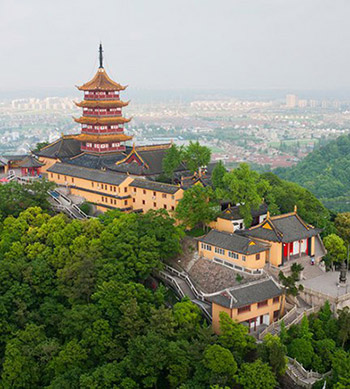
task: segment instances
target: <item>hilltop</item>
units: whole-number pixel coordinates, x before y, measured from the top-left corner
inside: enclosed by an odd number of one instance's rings
[[[274,171],[281,178],[298,183],[309,190],[321,200],[330,209],[337,212],[341,212],[350,211],[350,135],[342,135],[319,149],[312,152],[303,160],[295,166],[288,168],[279,168]]]

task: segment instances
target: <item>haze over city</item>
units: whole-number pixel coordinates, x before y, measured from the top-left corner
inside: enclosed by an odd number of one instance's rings
[[[218,2],[189,0],[171,1],[157,0],[143,1],[139,0],[63,1],[53,3],[43,0],[3,0],[0,4],[0,49],[3,59],[0,64],[0,89],[9,91],[33,88],[69,88],[89,78],[97,67],[97,47],[100,40],[104,43],[106,68],[114,78],[135,88],[167,89],[182,88],[221,89],[309,89],[326,90],[345,89],[350,87],[349,67],[350,55],[350,26],[348,22],[350,2],[345,0],[296,0],[292,1],[266,0],[239,1],[235,0],[222,0]]]

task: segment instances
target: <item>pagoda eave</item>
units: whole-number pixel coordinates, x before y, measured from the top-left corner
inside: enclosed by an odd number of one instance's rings
[[[81,86],[77,86],[78,89],[84,91],[118,91],[125,90],[127,86],[123,86],[116,82],[111,79],[107,74],[104,68],[99,68],[92,80],[86,83]]]
[[[104,143],[111,142],[124,142],[130,140],[132,140],[133,136],[129,136],[123,133],[124,134],[117,134],[97,135],[93,135],[81,133],[82,134],[71,136],[75,139],[84,142]]]
[[[80,102],[74,102],[77,107],[88,108],[119,108],[127,106],[129,103],[129,101],[125,102],[121,100],[84,100]]]
[[[101,125],[112,124],[110,125],[117,124],[122,124],[130,122],[132,118],[125,118],[121,116],[113,117],[107,117],[103,118],[99,117],[100,118],[88,117],[83,116],[79,118],[73,118],[75,122],[82,124],[93,125]]]

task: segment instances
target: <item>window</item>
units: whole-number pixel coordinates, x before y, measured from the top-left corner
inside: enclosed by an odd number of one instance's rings
[[[278,310],[274,311],[273,316],[274,320],[277,320],[279,317],[280,312],[281,311]]]
[[[57,178],[60,179],[60,175],[58,173]]]
[[[72,176],[71,181],[72,179],[72,183],[74,183],[74,178]]]
[[[111,197],[110,202],[112,205],[113,203],[113,199]]]
[[[114,185],[113,190],[114,188],[114,192],[116,192],[116,187]]]
[[[102,202],[104,202],[104,197],[102,196],[101,200],[102,198]]]
[[[154,190],[153,195],[154,196],[156,196],[156,192]]]
[[[53,173],[50,174],[51,178],[53,178]]]
[[[127,187],[125,187],[124,190],[125,194],[127,191]]]
[[[228,252],[228,256],[234,259],[238,259],[239,257],[237,253],[230,251]]]
[[[268,300],[263,300],[265,301],[258,302],[257,306],[259,307],[257,308],[260,308],[268,305]]]
[[[143,190],[143,194],[146,194],[146,190]]]
[[[242,313],[251,311],[251,307],[252,306],[248,305],[240,308],[238,308],[238,314],[241,314]]]
[[[127,205],[127,200],[124,200],[124,205]]]
[[[155,208],[157,207],[156,202],[153,203],[153,204],[154,209]]]
[[[64,176],[64,180],[67,181],[67,176]]]
[[[108,185],[105,185],[105,190],[108,190]]]
[[[91,186],[94,187],[94,182],[91,182]]]
[[[114,199],[114,205],[118,204],[117,203],[116,199]]]
[[[110,191],[112,191],[112,186],[110,186]]]
[[[173,206],[171,206],[171,210],[174,211],[175,209],[175,207]]]
[[[242,255],[242,261],[246,261],[246,256]]]
[[[137,202],[136,201],[135,197],[134,199],[133,197],[133,203]]]
[[[273,298],[273,302],[274,304],[279,303],[280,299],[278,295],[277,297],[275,297]]]
[[[133,190],[136,194],[137,189],[135,188],[133,188]]]
[[[142,200],[142,204],[145,205],[145,200]]]
[[[167,198],[167,194],[163,193],[162,196],[162,198]]]
[[[215,253],[217,253],[223,255],[225,254],[225,250],[217,247],[215,247]]]
[[[165,203],[163,207],[165,208],[163,209],[167,209],[167,205]]]
[[[256,260],[260,260],[260,254],[256,254]]]
[[[211,251],[211,246],[204,243],[201,243],[201,248],[208,251]]]

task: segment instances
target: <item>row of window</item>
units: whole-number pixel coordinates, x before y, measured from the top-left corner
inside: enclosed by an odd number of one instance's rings
[[[239,255],[237,253],[230,251],[228,251],[228,256],[231,258],[235,259],[239,259]],[[215,247],[215,253],[222,255],[225,255],[226,250],[223,249],[218,247]],[[208,251],[212,251],[212,246],[207,244],[202,243],[201,246],[201,248]],[[255,258],[256,260],[260,260],[260,254],[256,254]],[[242,255],[242,261],[246,261],[246,256]]]
[[[119,141],[118,143],[106,144],[98,144],[86,143],[85,146],[89,148],[103,149],[107,149],[111,147],[113,148],[121,146],[120,145]]]
[[[251,305],[246,305],[248,306],[239,307],[237,311],[239,315],[240,314],[251,311]],[[257,303],[257,307],[260,308],[264,307],[268,305],[268,300],[265,300]],[[273,304],[279,303],[280,301],[280,297],[278,296],[273,298]]]
[[[122,129],[123,127],[123,125],[112,125],[108,126],[106,125],[102,126],[96,125],[88,125],[84,128],[87,129],[103,130],[114,129]]]
[[[155,202],[153,202],[153,208],[157,208],[157,203]],[[165,209],[169,209],[168,208],[167,204],[163,204],[163,208]],[[174,208],[176,207],[172,206],[169,208],[173,211],[176,209]],[[146,201],[144,200],[142,200],[142,204],[145,205],[146,205]],[[136,201],[136,200],[134,197],[133,200],[134,204]]]
[[[162,198],[167,198],[167,194],[166,193],[162,193]],[[143,189],[143,191],[142,191],[145,196],[147,194],[147,190]],[[157,194],[157,192],[155,191],[153,191],[153,196],[154,198]],[[137,189],[135,186],[133,189],[134,193],[138,192],[137,191]],[[172,196],[172,199],[176,198],[174,197],[176,196]]]
[[[110,198],[102,196],[101,199],[102,202],[104,203],[108,203],[108,202],[112,205],[117,205],[117,200],[115,199]],[[124,200],[124,204],[125,206],[128,205],[128,201],[126,200]],[[107,200],[109,199],[110,201]]]
[[[67,182],[68,182],[68,178],[67,176],[64,176],[64,181]],[[70,178],[72,183],[74,183],[74,177],[69,177]],[[60,174],[58,174],[57,177],[58,180],[62,179],[61,178]],[[53,178],[54,178],[54,174],[52,173],[50,173],[50,177]]]

